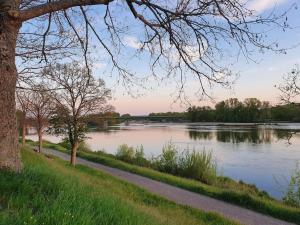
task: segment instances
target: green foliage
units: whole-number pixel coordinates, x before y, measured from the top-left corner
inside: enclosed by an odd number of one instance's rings
[[[196,122],[255,122],[278,121],[300,121],[299,113],[300,111],[299,104],[291,104],[285,105],[271,106],[269,102],[259,100],[255,98],[247,98],[242,102],[235,98],[231,98],[224,101],[218,102],[215,106],[215,110],[208,106],[200,107],[193,106],[188,108],[187,113],[187,117],[189,121]]]
[[[129,147],[127,144],[123,144],[119,146],[117,150],[116,157],[117,159],[127,162],[132,163],[134,161],[135,153],[135,152],[133,147]]]
[[[168,173],[173,174],[178,174],[178,150],[176,146],[171,142],[170,142],[163,146],[162,153],[158,158],[152,162],[159,171]]]
[[[208,184],[212,184],[216,182],[217,175],[216,168],[216,164],[213,159],[212,153],[204,151],[199,152],[195,151],[196,150],[191,151],[187,149],[181,153],[176,145],[170,141],[163,146],[162,153],[159,157],[149,160],[145,158],[143,146],[138,147],[135,149],[125,144],[119,146],[117,152],[115,156],[116,158],[125,162],[140,166],[149,167],[162,172],[184,177],[189,178],[195,179]]]
[[[265,193],[258,190],[254,186],[242,183],[239,183],[229,178],[219,177],[216,185],[207,185],[198,181],[184,178],[157,171],[150,168],[141,167],[116,160],[114,158],[94,153],[85,153],[81,152],[79,156],[88,160],[106,165],[137,174],[159,181],[182,188],[187,190],[205,195],[251,209],[255,211],[298,224],[300,224],[299,218],[300,216],[300,209],[286,205],[281,202],[268,197]]]
[[[142,145],[141,145],[137,147],[136,147],[135,151],[134,164],[139,166],[150,167],[150,161],[145,158],[144,149]]]
[[[175,122],[179,121],[186,120],[186,112],[161,112],[159,113],[151,113],[147,116],[151,117],[149,119],[152,121],[160,122],[167,121],[173,121]]]
[[[144,153],[144,149],[142,145],[135,148],[135,150],[133,147],[129,147],[127,144],[123,144],[118,147],[117,152],[115,156],[117,159],[133,164],[141,166],[148,167],[150,166],[150,161],[146,159]]]
[[[227,177],[217,177],[217,182],[213,185],[208,185],[198,181],[184,178],[157,171],[150,168],[142,167],[130,164],[117,160],[113,155],[105,153],[101,151],[102,152],[79,152],[78,156],[82,158],[116,168],[143,176],[188,190],[197,193],[205,195],[228,202],[268,215],[291,222],[295,223],[300,225],[300,209],[295,207],[289,206],[280,201],[271,198],[264,192],[260,191],[253,185],[245,184],[242,182],[237,182]],[[66,152],[66,150],[62,150],[62,152]]]
[[[75,168],[69,166],[68,163],[49,156],[46,157],[41,154],[37,154],[30,150],[25,149],[21,150],[24,166],[22,173],[14,173],[0,170],[0,225],[51,225],[55,224],[64,225],[105,225],[109,224],[120,225],[137,225],[141,224],[152,225],[172,224],[176,225],[187,224],[195,225],[216,224],[224,225],[228,224],[236,224],[215,214],[202,212],[190,208],[177,205],[162,198],[153,195],[135,186],[119,180],[99,171],[80,165]]]
[[[77,152],[78,151],[91,151],[91,149],[85,141],[81,141],[78,146]],[[63,140],[58,144],[60,145],[69,151],[71,151],[71,145],[68,139],[69,138],[63,138]]]
[[[291,178],[287,191],[284,198],[284,201],[288,204],[292,206],[296,206],[300,207],[300,169],[298,165],[294,173]]]
[[[120,122],[120,114],[116,112],[112,111],[107,111],[109,112],[105,112],[95,113],[89,114],[84,117],[84,120],[87,125],[88,128],[90,129],[103,130],[103,128],[107,128],[105,126],[106,121],[107,123],[107,125],[110,126],[121,123]]]
[[[191,151],[188,149],[183,153],[183,155],[179,160],[179,175],[184,176],[182,177],[192,178],[200,181],[207,184],[213,184],[216,182],[217,176],[217,167],[215,161],[214,163],[212,152],[202,151],[201,152],[195,151],[195,149]]]
[[[188,148],[181,152],[175,144],[169,141],[162,149],[162,154],[158,158],[152,159],[152,163],[151,167],[162,172],[168,173],[179,176],[195,179],[207,184],[211,184],[215,183],[217,176],[216,164],[213,159],[212,152],[200,151],[192,150],[192,151]]]

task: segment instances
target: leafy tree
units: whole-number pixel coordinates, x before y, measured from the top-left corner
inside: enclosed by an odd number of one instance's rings
[[[52,95],[56,103],[56,109],[50,121],[51,123],[50,131],[56,134],[63,134],[67,136],[71,146],[71,165],[75,166],[77,150],[80,143],[86,138],[85,134],[86,130],[86,122],[85,118],[88,114],[100,112],[104,112],[107,108],[106,102],[110,97],[111,91],[105,87],[105,83],[102,79],[97,80],[89,74],[88,69],[79,65],[78,63],[74,62],[74,63],[62,65],[58,64],[47,67],[44,71],[44,75],[50,79],[55,86],[53,89],[55,90]]]
[[[136,48],[138,53],[144,53],[150,56],[150,68],[155,76],[159,78],[160,67],[166,72],[163,77],[170,77],[170,73],[180,81],[179,97],[184,96],[185,81],[188,75],[192,73],[199,82],[200,91],[207,95],[205,83],[230,86],[233,74],[230,68],[222,66],[221,58],[229,59],[226,54],[229,46],[238,56],[241,51],[248,58],[255,48],[260,52],[266,50],[283,51],[277,47],[277,43],[270,42],[264,31],[272,26],[282,29],[288,28],[285,13],[279,16],[272,14],[265,17],[257,15],[247,7],[247,1],[228,0],[218,1],[187,1],[183,0],[175,1],[125,0],[12,0],[0,0],[0,106],[0,168],[20,169],[20,160],[18,150],[15,97],[16,81],[29,82],[31,77],[26,76],[29,74],[34,77],[47,62],[70,59],[81,54],[87,67],[89,66],[89,54],[94,47],[95,40],[99,43],[105,55],[109,57],[108,61],[124,83],[134,83],[134,73],[128,70],[120,58],[127,34],[127,43]],[[138,41],[128,40],[128,34],[140,28]],[[103,23],[97,23],[97,28],[94,24],[96,16],[100,17]],[[136,19],[134,24],[129,20],[129,16]],[[15,62],[18,62],[18,73]],[[227,55],[232,56],[233,52]],[[131,58],[126,54],[127,59]]]
[[[18,99],[21,104],[25,106],[26,106],[26,110],[29,118],[32,118],[35,127],[37,131],[38,137],[38,152],[42,152],[43,136],[44,132],[48,124],[48,119],[50,118],[52,109],[53,109],[53,100],[45,85],[46,84],[40,84],[32,87],[32,90],[28,90],[21,92],[18,93]]]

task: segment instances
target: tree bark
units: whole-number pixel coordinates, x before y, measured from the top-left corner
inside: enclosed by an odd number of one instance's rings
[[[43,139],[42,135],[43,137],[43,132],[42,128],[38,128],[38,152],[41,153],[42,151]]]
[[[71,165],[74,166],[76,165],[76,159],[77,151],[79,143],[78,142],[74,142],[76,143],[72,144],[71,155]]]
[[[21,167],[20,155],[18,147],[18,136],[16,116],[15,95],[15,90],[17,78],[17,72],[15,62],[15,55],[16,41],[19,29],[20,29],[21,23],[10,18],[3,12],[0,16],[0,169],[7,169],[15,171],[19,171]]]
[[[26,118],[26,114],[24,111],[22,117],[23,117],[22,120],[22,146],[24,147],[25,146],[25,142],[26,130],[26,121],[25,123]]]

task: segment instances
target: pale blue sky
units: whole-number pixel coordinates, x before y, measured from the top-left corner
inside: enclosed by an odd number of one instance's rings
[[[234,68],[235,72],[239,72],[240,76],[231,90],[227,90],[220,88],[214,88],[211,93],[215,101],[219,101],[231,97],[235,97],[242,99],[249,97],[256,97],[260,99],[269,101],[274,104],[279,103],[279,91],[273,86],[279,84],[282,80],[282,76],[287,73],[296,63],[300,63],[300,46],[287,51],[287,54],[276,54],[271,52],[261,55],[257,54],[254,57],[259,63],[248,62],[244,59],[240,59],[236,64]],[[115,106],[117,111],[121,113],[142,114],[147,114],[151,112],[180,111],[184,111],[188,105],[177,103],[173,103],[175,97],[174,92],[176,88],[175,84],[170,81],[162,83],[155,82],[149,83],[152,87],[151,90],[146,90],[140,89],[144,96],[137,98],[133,98],[125,93],[125,91],[120,86],[114,93],[114,98],[110,103]],[[261,13],[268,13],[268,11],[275,9],[279,13],[289,8],[294,3],[300,4],[299,0],[256,0],[249,4]],[[278,32],[269,34],[273,40],[278,40],[282,47],[290,47],[300,43],[300,28],[295,28],[294,30],[284,33]],[[289,23],[293,26],[300,26],[300,10],[291,10],[288,16]],[[192,98],[191,103],[197,105],[211,105],[215,103],[209,101],[200,101],[196,98]],[[193,93],[197,90],[198,84],[191,84],[187,93],[193,97]],[[137,63],[136,70],[142,72],[146,71],[146,65],[142,63]]]
[[[254,54],[253,57],[259,63],[247,62],[244,58],[240,58],[233,67],[234,72],[238,72],[240,75],[232,90],[226,90],[219,87],[213,88],[210,92],[216,102],[231,97],[235,97],[242,99],[249,97],[256,97],[260,99],[270,101],[274,104],[278,102],[279,91],[273,86],[280,83],[283,75],[289,72],[293,65],[300,62],[300,46],[287,51],[287,54],[277,54],[270,52],[263,54]],[[107,65],[107,57],[103,57],[103,50],[98,44],[94,43],[96,47],[93,55],[99,60],[95,66],[94,74],[103,78],[109,87],[113,89],[113,99],[110,103],[121,113],[128,113],[137,115],[146,114],[153,112],[178,111],[184,111],[188,105],[173,102],[177,93],[176,84],[172,78],[163,82],[158,82],[151,79],[144,82],[146,89],[142,88],[139,85],[133,88],[133,95],[141,94],[139,98],[134,98],[126,93],[125,88],[121,85],[115,86],[116,80],[116,76],[112,76]],[[278,13],[282,12],[286,10],[296,3],[300,8],[300,0],[243,0],[249,2],[249,6],[260,14],[264,14],[269,12],[274,9]],[[300,41],[300,28],[296,28],[291,31],[285,32],[270,32],[268,35],[271,40],[278,41],[281,47],[289,47],[297,45]],[[125,61],[123,56],[120,57],[122,64],[137,74],[142,75],[150,74],[148,65],[149,57],[147,53],[137,58],[132,58],[130,62]],[[132,56],[135,52],[140,30],[131,25],[131,30],[126,33],[125,40],[127,47],[125,51],[126,56]],[[186,91],[190,98],[192,104],[197,105],[213,105],[212,101],[201,101],[193,95],[199,87],[199,84],[193,80],[192,76],[187,76],[191,78]],[[300,27],[300,10],[294,10],[295,6],[288,14],[288,18],[289,24],[295,27]],[[132,15],[128,14],[128,9],[122,12],[118,12],[127,25],[137,24]],[[100,34],[103,24],[103,15],[95,18],[94,24],[97,24],[97,28]],[[103,7],[98,7],[96,13],[104,14]],[[223,64],[229,63],[224,60]],[[107,35],[103,38],[109,38]]]

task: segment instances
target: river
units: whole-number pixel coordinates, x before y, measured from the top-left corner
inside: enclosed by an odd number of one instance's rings
[[[266,191],[272,196],[276,198],[281,198],[284,194],[290,177],[295,169],[298,161],[300,163],[300,123],[282,123],[271,125],[239,124],[194,123],[148,123],[143,124],[134,124],[114,126],[110,127],[109,130],[100,132],[88,132],[87,144],[95,151],[104,149],[107,153],[115,153],[118,146],[125,143],[131,146],[143,145],[147,157],[160,155],[163,145],[170,141],[179,146],[182,150],[188,147],[191,149],[212,151],[218,167],[218,173],[229,177],[249,183],[254,184],[259,188]],[[45,139],[56,143],[60,141],[60,137],[45,135]],[[36,135],[31,135],[26,138],[37,140]]]

